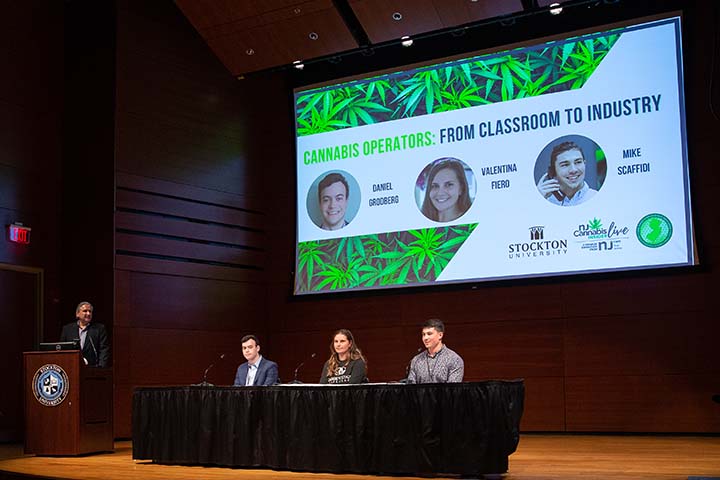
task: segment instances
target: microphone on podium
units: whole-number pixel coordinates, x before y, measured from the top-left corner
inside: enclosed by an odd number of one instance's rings
[[[100,360],[98,354],[98,352],[92,339],[92,337],[89,332],[87,335],[87,339],[89,340],[95,356],[95,361],[96,363],[92,366],[99,366],[99,362]]]
[[[306,362],[305,360],[298,365],[294,371],[294,377],[293,381],[289,382],[294,384],[303,383],[296,377],[298,377],[298,373],[300,369]],[[312,353],[309,358],[308,360],[314,359],[316,357],[316,353]]]
[[[82,350],[81,345],[80,338],[74,338],[70,340],[72,341],[75,348],[80,351],[83,362],[86,366],[88,363],[87,359],[83,356],[82,355]]]
[[[212,363],[205,369],[202,382],[198,383],[199,384],[194,384],[194,386],[200,386],[209,387],[214,386],[213,384],[208,382],[207,379],[208,374],[210,370],[214,367],[217,362],[225,358],[226,354],[222,353],[216,361]]]

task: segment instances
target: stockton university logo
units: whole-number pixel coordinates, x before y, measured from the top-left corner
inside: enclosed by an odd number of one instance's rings
[[[555,255],[562,255],[567,254],[568,248],[568,243],[566,239],[553,239],[545,240],[544,226],[532,226],[528,228],[530,241],[523,243],[513,243],[508,245],[508,258],[511,260],[521,258],[532,258],[545,257]]]
[[[657,213],[652,213],[642,218],[639,222],[636,229],[636,235],[639,241],[648,248],[657,248],[666,244],[672,236],[673,230],[672,224],[668,218],[661,214]]]
[[[61,367],[55,364],[46,364],[39,368],[35,374],[32,383],[33,394],[40,403],[46,406],[57,406],[63,402],[69,390],[69,383],[67,374]]]
[[[529,228],[530,232],[530,240],[540,240],[544,239],[544,226],[534,226]]]

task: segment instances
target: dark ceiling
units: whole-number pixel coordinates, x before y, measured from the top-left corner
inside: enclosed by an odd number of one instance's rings
[[[441,56],[456,55],[543,36],[556,34],[664,11],[683,9],[689,3],[706,0],[391,0],[175,0],[176,4],[232,75],[242,77],[252,73],[285,69],[300,61],[321,68],[305,69],[303,82],[357,74],[353,69],[371,67],[376,70],[402,64],[425,61]],[[404,35],[414,39],[416,48],[403,49],[399,43]],[[558,2],[564,9],[562,15],[551,15],[551,4]],[[341,62],[350,55],[364,56],[361,61]]]
[[[396,42],[404,36],[415,36],[503,18],[546,7],[553,0],[280,0],[175,0],[178,6],[230,72],[236,76],[291,64],[295,61],[330,57],[363,48],[370,48],[391,42]]]

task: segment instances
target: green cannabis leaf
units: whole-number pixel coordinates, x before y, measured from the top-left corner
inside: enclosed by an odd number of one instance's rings
[[[298,246],[298,270],[296,274],[296,292],[326,291],[364,287],[396,285],[405,285],[435,281],[445,268],[458,250],[476,228],[477,224],[462,225],[347,237],[320,241],[301,242]]]
[[[585,84],[620,37],[619,33],[609,32],[605,35],[584,39],[575,38],[556,43],[542,45],[532,49],[520,49],[476,57],[422,68],[311,91],[301,94],[296,101],[297,135],[301,136],[350,128],[404,118],[472,107],[581,88]]]

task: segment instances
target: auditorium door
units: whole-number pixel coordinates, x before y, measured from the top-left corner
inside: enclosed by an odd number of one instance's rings
[[[3,393],[0,397],[0,442],[18,442],[23,440],[24,422],[22,377],[23,373],[23,358],[22,351],[34,350],[42,322],[42,303],[43,271],[39,269],[0,263],[0,342],[0,364],[2,373]]]

